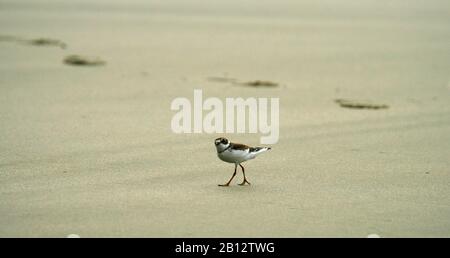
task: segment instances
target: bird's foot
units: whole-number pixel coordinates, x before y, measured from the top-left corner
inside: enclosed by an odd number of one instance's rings
[[[237,185],[243,186],[247,183],[249,185],[251,185],[250,182],[249,182],[246,180],[241,183]]]
[[[228,187],[230,185],[228,184],[220,184],[217,186],[224,187]]]

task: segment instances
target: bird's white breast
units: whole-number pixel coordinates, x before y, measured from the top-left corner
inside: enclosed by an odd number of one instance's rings
[[[244,150],[237,150],[230,149],[226,150],[224,152],[218,153],[218,157],[222,160],[226,162],[233,163],[240,163],[250,159],[254,158],[254,156],[250,154],[248,149]]]

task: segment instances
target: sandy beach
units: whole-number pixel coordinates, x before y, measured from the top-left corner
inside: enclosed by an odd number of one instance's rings
[[[450,1],[380,1],[293,1],[243,1],[157,0],[105,1],[0,0],[0,184],[0,237],[65,237],[71,234],[88,237],[365,237],[373,233],[383,237],[450,237]],[[278,143],[271,145],[272,150],[244,164],[251,186],[237,186],[242,178],[240,172],[230,187],[217,187],[231,177],[234,167],[217,159],[214,139],[221,136],[253,146],[259,146],[260,134],[175,134],[170,127],[174,112],[169,108],[173,99],[179,97],[193,98],[194,89],[202,89],[205,97],[277,97],[280,102],[280,135]],[[345,107],[335,102],[340,99],[387,106],[379,109]],[[243,82],[259,80],[275,82],[277,87],[252,87],[227,82],[229,78]],[[70,63],[65,58],[73,55],[92,58],[95,65]]]

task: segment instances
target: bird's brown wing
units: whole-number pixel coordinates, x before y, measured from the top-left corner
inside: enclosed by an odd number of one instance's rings
[[[232,145],[232,149],[239,150],[245,150],[249,149],[249,146],[242,144],[237,143],[233,143]]]

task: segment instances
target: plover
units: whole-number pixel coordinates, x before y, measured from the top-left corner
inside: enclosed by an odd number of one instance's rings
[[[217,138],[215,141],[215,145],[217,150],[217,154],[219,158],[223,161],[230,163],[235,163],[235,169],[233,174],[229,181],[225,184],[221,184],[218,186],[229,186],[236,174],[238,164],[242,168],[243,176],[244,177],[243,182],[238,185],[245,185],[246,183],[250,185],[250,182],[246,178],[245,174],[245,170],[241,163],[242,163],[248,160],[253,159],[258,155],[262,153],[271,149],[272,148],[266,147],[250,147],[246,145],[237,143],[231,143],[228,139],[224,138]]]

